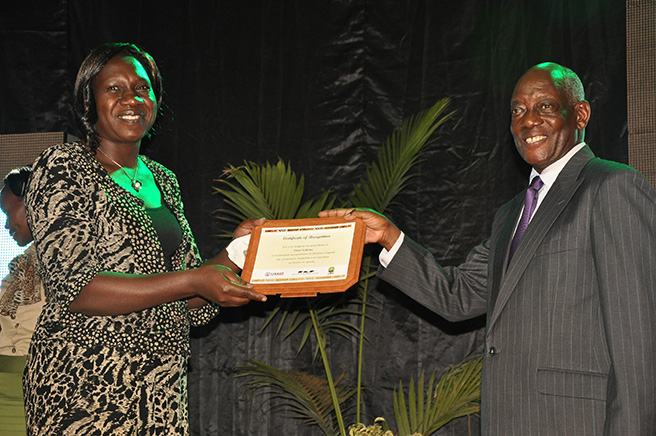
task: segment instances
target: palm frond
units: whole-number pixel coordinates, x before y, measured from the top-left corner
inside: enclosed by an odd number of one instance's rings
[[[245,386],[249,392],[261,394],[268,393],[274,398],[278,400],[272,407],[281,407],[289,411],[292,417],[300,419],[309,425],[317,425],[325,435],[339,435],[335,422],[333,402],[327,380],[325,378],[302,372],[281,370],[270,366],[256,360],[248,360],[249,365],[242,365],[237,368],[237,377],[248,377]],[[335,390],[337,394],[339,403],[342,404],[354,395],[355,390],[342,384],[344,378],[340,377],[335,383]]]
[[[482,365],[482,355],[478,355],[448,369],[435,385],[436,372],[434,371],[429,379],[427,392],[424,388],[424,375],[422,374],[415,390],[415,381],[411,379],[408,396],[406,403],[402,382],[399,383],[399,388],[394,394],[394,410],[399,436],[405,436],[417,433],[427,436],[431,435],[453,419],[464,416],[480,413],[480,389]]]
[[[295,214],[295,218],[313,218],[317,217],[320,211],[327,209],[332,209],[336,200],[334,196],[330,199],[330,191],[328,191],[317,198],[308,201],[301,205]]]
[[[295,331],[301,331],[301,340],[297,352],[301,351],[307,344],[313,329],[310,313],[315,312],[323,333],[327,336],[336,334],[346,338],[359,336],[360,332],[357,325],[348,321],[349,317],[362,315],[357,308],[359,300],[357,296],[352,296],[353,292],[341,294],[321,295],[316,297],[299,300],[283,300],[271,313],[265,321],[261,331],[273,324],[274,319],[278,318],[276,334],[283,334],[284,338],[290,337]]]
[[[335,199],[330,197],[330,191],[301,204],[304,193],[304,176],[298,177],[289,165],[280,160],[274,165],[269,163],[262,165],[248,161],[237,167],[230,165],[224,172],[221,178],[217,179],[219,186],[213,187],[214,191],[224,196],[228,208],[220,210],[219,219],[236,223],[248,218],[261,217],[271,220],[316,217],[319,211],[333,206]]]
[[[430,108],[411,117],[405,121],[400,129],[396,130],[387,138],[378,154],[378,159],[366,172],[366,178],[360,180],[359,186],[354,186],[354,194],[349,198],[354,207],[371,208],[382,213],[392,202],[398,193],[404,189],[412,176],[409,172],[414,165],[420,161],[420,153],[427,142],[436,129],[452,116],[455,112],[442,115],[449,103],[449,99],[442,99]]]

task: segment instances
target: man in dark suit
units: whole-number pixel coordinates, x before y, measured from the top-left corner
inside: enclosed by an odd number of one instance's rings
[[[491,236],[471,251],[464,263],[457,267],[442,267],[431,253],[404,235],[383,216],[372,211],[352,210],[322,211],[321,216],[360,217],[367,225],[366,242],[377,242],[383,246],[379,276],[434,312],[454,322],[487,313],[482,391],[481,429],[483,435],[516,436],[576,436],[601,435],[654,436],[656,427],[656,194],[645,178],[631,167],[597,158],[583,141],[591,110],[584,98],[582,83],[573,71],[552,62],[531,67],[517,82],[511,102],[511,129],[518,152],[532,167],[531,186],[499,209],[493,222]]]

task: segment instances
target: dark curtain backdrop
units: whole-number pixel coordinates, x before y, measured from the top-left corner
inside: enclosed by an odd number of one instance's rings
[[[159,133],[145,144],[144,152],[175,171],[180,180],[187,214],[204,257],[217,253],[226,243],[214,235],[229,228],[216,218],[223,201],[211,189],[228,163],[289,161],[297,173],[305,175],[308,196],[330,189],[345,197],[373,159],[384,138],[406,118],[446,96],[457,115],[441,129],[417,169],[415,180],[389,215],[411,237],[429,247],[445,265],[461,262],[471,247],[486,236],[495,210],[523,187],[529,170],[516,155],[509,130],[509,100],[515,80],[530,66],[548,59],[567,65],[579,73],[594,111],[586,140],[600,157],[627,162],[625,11],[624,1],[592,0],[457,0],[197,1],[16,1],[0,15],[0,132],[76,131],[71,103],[72,85],[80,62],[91,48],[108,41],[130,41],[144,46],[157,60],[165,80],[167,112]],[[234,368],[250,357],[278,367],[321,372],[309,349],[297,355],[298,336],[284,341],[269,329],[259,332],[274,303],[224,310],[214,323],[193,333],[189,384],[192,433],[196,435],[313,435],[319,432],[256,400],[248,401]],[[365,329],[370,341],[366,346],[364,380],[367,389],[365,423],[381,415],[393,422],[392,393],[401,378],[407,387],[411,376],[445,368],[482,349],[482,319],[453,324],[443,320],[381,283],[373,293],[378,302]],[[334,372],[355,378],[356,344],[342,341],[331,354]],[[450,424],[441,434],[467,434],[467,419]]]

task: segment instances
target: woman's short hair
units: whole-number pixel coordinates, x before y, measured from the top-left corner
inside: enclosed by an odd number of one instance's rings
[[[141,63],[145,70],[151,83],[158,107],[158,112],[160,111],[163,94],[163,81],[159,70],[153,58],[142,48],[132,43],[106,43],[93,50],[84,60],[79,69],[75,83],[74,94],[74,107],[79,117],[83,132],[87,138],[87,144],[91,150],[95,151],[100,143],[100,138],[95,129],[95,125],[98,119],[96,108],[96,103],[93,92],[93,79],[111,59],[117,55],[131,56]]]
[[[22,166],[12,170],[4,177],[3,182],[3,188],[8,187],[14,195],[20,198],[24,198],[25,194],[27,190],[27,183],[32,173],[31,167],[27,166]]]

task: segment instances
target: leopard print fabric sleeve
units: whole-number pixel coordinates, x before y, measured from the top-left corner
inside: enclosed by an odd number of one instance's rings
[[[149,274],[165,272],[164,255],[155,230],[142,201],[126,191],[113,181],[101,165],[78,143],[57,145],[45,151],[35,165],[26,201],[28,220],[33,231],[48,300],[32,341],[61,340],[85,347],[98,346],[121,349],[135,353],[173,355],[189,355],[189,326],[209,321],[218,311],[218,306],[208,304],[202,308],[190,311],[185,301],[176,301],[134,313],[116,316],[89,316],[69,311],[69,306],[86,284],[101,271],[137,274]],[[148,158],[139,156],[151,170],[162,191],[164,201],[176,217],[181,227],[183,235],[181,243],[172,260],[173,269],[195,268],[200,264],[200,256],[188,223],[185,218],[177,180],[172,172]]]

